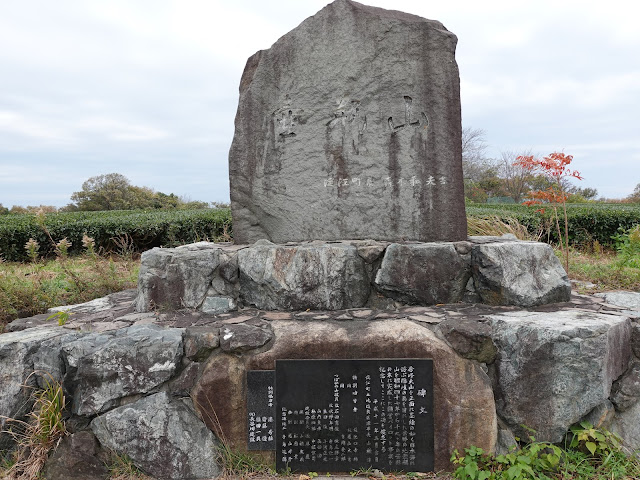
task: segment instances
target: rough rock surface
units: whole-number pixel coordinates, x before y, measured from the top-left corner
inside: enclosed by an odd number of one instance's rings
[[[610,429],[611,422],[615,415],[615,407],[609,400],[605,400],[603,403],[597,406],[582,419],[599,429]]]
[[[6,326],[5,332],[12,332],[40,326],[51,326],[56,324],[55,320],[46,320],[52,313],[58,311],[68,311],[73,313],[65,325],[66,329],[77,329],[92,330],[93,324],[110,323],[115,319],[134,312],[134,303],[137,293],[136,289],[123,290],[82,304],[61,306],[49,309],[48,313],[17,319]]]
[[[344,243],[314,243],[297,246],[275,245],[268,242],[260,242],[251,248],[240,250],[238,254],[240,297],[243,304],[266,309],[322,309],[333,310],[364,306],[369,296],[370,286],[363,259],[358,254],[357,247]]]
[[[534,306],[570,300],[570,285],[559,262],[548,245],[534,242],[524,242],[504,237],[470,237],[469,241],[390,243],[370,240],[318,241],[277,245],[263,239],[250,246],[202,243],[169,249],[153,249],[143,255],[136,304],[138,315],[125,311],[119,321],[133,323],[152,322],[163,313],[149,311],[151,306],[190,307],[185,312],[199,311],[203,315],[215,315],[248,307],[272,310],[320,309],[335,310],[367,306],[373,308],[393,308],[400,302],[423,305],[463,302],[502,305]],[[109,310],[83,315],[89,304],[76,306],[77,313],[70,322],[69,327],[95,332],[95,322],[110,314]],[[115,328],[127,326],[124,322]]]
[[[221,473],[220,468],[215,462],[217,442],[214,436],[186,405],[178,400],[171,399],[167,393],[162,392],[144,398],[134,403],[114,409],[94,419],[90,427],[102,445],[117,452],[126,454],[145,472],[159,479],[182,480],[213,478]]]
[[[157,248],[144,252],[142,256],[138,282],[138,296],[136,300],[136,309],[140,312],[145,312],[157,307],[178,309],[183,307],[194,309],[204,304],[205,309],[214,313],[221,313],[235,308],[235,303],[232,299],[234,295],[234,287],[225,280],[223,276],[229,276],[233,267],[229,265],[229,259],[237,247],[213,244],[206,241],[169,249]]]
[[[440,323],[440,330],[443,334],[445,338],[456,351],[465,358],[488,364],[492,363],[495,359],[497,351],[491,337],[492,331],[491,325],[485,318],[481,317],[470,318],[468,317],[454,317],[446,320]]]
[[[171,378],[179,363],[183,353],[182,329],[167,329],[152,325],[138,325],[119,330],[112,334],[89,334],[63,346],[63,353],[68,367],[64,384],[68,391],[73,392],[73,412],[79,415],[94,415],[114,406],[119,399],[130,395],[148,392]]]
[[[611,394],[611,401],[615,406],[618,411],[624,411],[640,400],[640,361],[636,360],[624,375],[614,383]]]
[[[219,346],[219,328],[210,326],[200,326],[198,327],[190,327],[185,330],[184,341],[184,348],[185,356],[191,360],[200,361],[205,360],[215,348]]]
[[[47,461],[44,471],[44,480],[103,480],[109,477],[109,473],[105,464],[98,458],[99,452],[99,447],[95,437],[90,431],[81,431],[64,438],[51,456]]]
[[[638,446],[640,409],[631,401],[625,411],[617,411],[607,398],[635,397],[627,387],[636,363],[626,368],[624,360],[630,350],[627,326],[633,317],[627,307],[618,307],[593,296],[573,295],[570,302],[536,307],[530,312],[521,312],[517,307],[462,303],[430,306],[397,306],[387,311],[369,307],[330,311],[268,311],[251,309],[211,315],[196,311],[130,313],[131,294],[109,298],[114,306],[95,317],[96,311],[77,312],[73,325],[39,327],[33,319],[20,319],[20,331],[0,335],[0,397],[4,414],[20,402],[22,413],[29,405],[23,402],[25,391],[15,387],[33,369],[47,369],[55,379],[65,375],[67,391],[72,385],[79,359],[100,351],[126,334],[159,328],[150,324],[183,330],[185,353],[168,380],[142,394],[122,390],[110,404],[127,406],[158,391],[167,392],[180,405],[197,405],[209,427],[216,429],[206,405],[214,405],[224,432],[241,449],[246,448],[245,396],[244,371],[253,368],[272,368],[274,358],[292,357],[297,344],[299,357],[316,358],[431,356],[445,368],[436,367],[437,381],[450,386],[442,398],[455,398],[453,421],[440,413],[441,431],[450,432],[437,438],[462,448],[472,442],[488,448],[508,448],[517,425],[503,422],[498,427],[498,440],[493,433],[482,433],[486,445],[474,438],[494,422],[497,411],[488,409],[493,393],[504,408],[504,390],[511,395],[508,399],[523,405],[509,405],[510,412],[533,412],[522,421],[538,429],[535,419],[551,411],[552,422],[544,428],[558,430],[569,422],[573,412],[601,427],[616,429],[627,445]],[[88,429],[89,418],[72,414],[69,423],[72,432]],[[522,374],[516,378],[505,374],[504,358],[512,359]],[[528,327],[509,328],[505,316],[522,320],[523,315],[531,320]],[[226,330],[244,332],[227,345],[220,341],[220,333]],[[381,262],[380,254],[371,249],[370,254],[368,266]],[[493,392],[485,391],[486,371],[493,382]],[[76,411],[74,396],[67,396],[71,412]],[[136,428],[129,428],[130,442],[135,442]],[[31,378],[33,384],[43,385],[37,374]],[[569,405],[571,391],[579,402]],[[140,343],[145,344],[151,338],[141,334]],[[609,393],[609,379],[618,378]],[[111,356],[103,357],[111,361],[125,361]],[[602,319],[618,319],[610,325]],[[598,397],[604,399],[589,410]],[[105,367],[118,375],[112,364]],[[366,242],[348,242],[360,247]],[[104,379],[105,386],[116,381]],[[505,335],[501,344],[495,338]],[[325,340],[332,347],[324,350]],[[483,426],[473,423],[482,418]]]
[[[617,434],[623,439],[624,445],[633,451],[637,452],[640,451],[640,402],[639,401],[623,412],[618,412],[612,421],[610,427],[610,431]]]
[[[640,323],[636,322],[632,326],[632,334],[631,345],[634,355],[638,358],[640,358]]]
[[[261,328],[257,326],[240,324],[228,325],[222,328],[220,332],[220,345],[222,350],[226,352],[242,352],[256,349],[261,347],[267,343],[272,337],[271,331],[267,325]]]
[[[475,288],[484,303],[495,305],[516,305],[524,307],[568,301],[571,295],[571,286],[567,275],[554,253],[552,248],[547,244],[536,242],[501,241],[475,244],[472,249],[472,265]],[[475,237],[469,237],[473,241]]]
[[[434,304],[453,303],[461,301],[468,281],[471,275],[469,255],[459,255],[453,243],[447,242],[440,243],[423,243],[402,245],[398,244],[392,244],[387,248],[380,268],[375,278],[375,285],[378,290],[395,299],[406,303],[419,304]]]
[[[589,413],[593,408],[607,400],[613,382],[626,370],[631,358],[629,318],[623,316],[596,314],[591,312],[574,310],[550,313],[521,311],[488,316],[492,323],[494,342],[498,349],[496,364],[496,404],[499,416],[522,438],[527,438],[520,424],[536,430],[536,438],[541,441],[559,442],[569,427]]]
[[[63,329],[53,327],[47,328],[35,328],[24,331],[2,334],[0,336],[0,432],[4,431],[7,418],[19,419],[28,412],[30,405],[29,401],[31,390],[23,385],[36,386],[37,378],[31,375],[34,370],[34,357],[42,347],[43,342],[57,338],[66,333]],[[0,450],[2,450],[8,440],[3,433],[0,437]]]
[[[630,310],[634,310],[640,312],[640,292],[622,291],[613,291],[609,292],[604,292],[595,294],[596,297],[602,297],[608,303],[626,308]]]
[[[349,0],[337,0],[279,39],[269,50],[260,51],[248,59],[241,81],[235,133],[229,159],[231,194],[235,241],[248,244],[262,238],[281,243],[289,241],[356,239],[442,241],[466,240],[466,233],[461,154],[461,127],[458,68],[454,57],[457,38],[439,22],[404,13],[366,6]]]
[[[461,449],[473,443],[491,452],[495,447],[497,430],[494,400],[489,379],[477,363],[461,358],[447,345],[428,329],[409,320],[333,322],[272,321],[276,341],[268,351],[252,355],[245,363],[231,355],[217,355],[210,360],[193,392],[194,401],[203,419],[213,428],[217,427],[210,420],[215,412],[226,438],[236,446],[246,445],[246,414],[243,405],[245,370],[262,370],[275,368],[275,360],[281,358],[434,358],[434,393],[436,400],[435,424],[436,448],[436,468],[446,468],[452,448]],[[225,391],[228,396],[223,402],[216,392]]]

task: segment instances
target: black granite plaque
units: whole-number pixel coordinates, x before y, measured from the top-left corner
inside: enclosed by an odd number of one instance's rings
[[[433,381],[433,362],[427,359],[374,359],[370,360],[276,360],[276,466],[278,470],[288,467],[295,471],[349,471],[369,467],[395,471],[431,471],[434,464]]]
[[[248,450],[273,450],[276,448],[275,439],[275,421],[276,411],[274,386],[275,388],[275,373],[272,369],[268,371],[247,371],[247,403],[248,425]]]

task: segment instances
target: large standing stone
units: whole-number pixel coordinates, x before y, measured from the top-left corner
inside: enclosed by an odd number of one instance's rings
[[[308,244],[297,246],[274,245],[266,242],[238,252],[240,298],[245,305],[252,305],[258,308],[271,310],[282,309],[319,309],[334,310],[364,306],[369,296],[370,286],[365,267],[365,262],[359,255],[356,247],[345,243],[321,244]]]
[[[460,357],[431,331],[408,320],[370,321],[340,322],[272,321],[276,341],[270,350],[252,355],[243,360],[234,355],[222,354],[211,358],[192,393],[192,398],[202,417],[213,430],[222,431],[229,443],[236,448],[246,448],[247,442],[246,408],[244,404],[245,370],[274,370],[276,359],[416,358],[432,358],[434,363],[435,443],[436,470],[446,468],[453,448],[462,449],[474,444],[490,452],[496,447],[497,423],[493,394],[489,379],[478,364]]]
[[[496,365],[496,405],[498,413],[521,438],[527,438],[527,432],[522,429],[522,425],[534,429],[536,439],[543,441],[560,442],[570,425],[581,419],[596,407],[607,400],[613,383],[627,368],[631,358],[630,337],[630,322],[628,317],[573,310],[549,313],[520,311],[487,316],[492,322],[494,342],[498,350]]]
[[[221,472],[215,460],[218,441],[208,429],[184,403],[170,398],[167,393],[161,392],[142,399],[132,404],[114,409],[94,419],[90,427],[102,445],[117,452],[127,454],[140,469],[158,479],[181,480],[208,479],[217,477]]]
[[[467,238],[461,162],[461,123],[458,68],[454,57],[457,38],[439,22],[404,13],[366,6],[349,0],[336,0],[280,39],[269,50],[259,51],[248,59],[241,81],[235,133],[229,159],[231,195],[235,241],[246,244],[264,238],[280,244],[289,241],[350,239],[455,241]]]

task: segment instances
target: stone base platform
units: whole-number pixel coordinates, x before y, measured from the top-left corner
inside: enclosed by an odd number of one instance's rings
[[[402,304],[431,305],[463,302],[526,307],[568,301],[571,290],[569,280],[550,246],[544,243],[519,241],[511,234],[500,237],[469,237],[468,241],[428,243],[413,242],[393,243],[365,240],[293,243],[277,245],[262,239],[252,245],[217,244],[204,242],[167,249],[156,248],[144,253],[141,262],[136,310],[140,312],[189,308],[208,314],[221,313],[247,307],[269,310],[339,310],[351,308],[394,308]]]
[[[622,292],[593,296],[574,295],[566,302],[528,308],[467,303],[427,306],[400,306],[391,309],[353,308],[338,310],[273,311],[250,308],[213,315],[195,310],[135,312],[135,289],[81,305],[62,308],[75,312],[64,326],[53,325],[40,316],[14,321],[0,337],[0,416],[21,417],[29,406],[27,383],[33,386],[44,381],[41,374],[28,377],[34,371],[46,371],[62,382],[68,399],[70,436],[47,464],[48,479],[102,478],[98,475],[74,477],[62,466],[80,462],[100,470],[105,448],[128,454],[139,468],[157,478],[214,478],[222,473],[213,453],[222,438],[235,449],[247,449],[245,374],[249,370],[273,369],[277,358],[432,358],[434,362],[436,469],[447,469],[450,452],[473,444],[490,451],[504,451],[519,437],[526,438],[522,425],[535,429],[537,440],[559,442],[572,424],[584,419],[620,434],[629,448],[640,449],[640,293]],[[0,451],[10,447],[9,437],[0,437]]]

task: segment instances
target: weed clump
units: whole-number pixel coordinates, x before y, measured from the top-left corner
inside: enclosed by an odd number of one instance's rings
[[[65,398],[61,384],[47,373],[43,374],[45,386],[41,389],[35,389],[32,394],[33,407],[26,420],[7,419],[7,424],[11,426],[6,432],[14,438],[17,446],[10,459],[5,459],[4,471],[0,470],[0,477],[4,480],[37,480],[50,452],[55,449],[67,432],[63,418],[65,407]],[[42,374],[44,372],[35,372],[30,375]]]
[[[544,480],[567,479],[583,480],[598,479],[625,479],[640,478],[640,460],[622,447],[621,439],[615,434],[604,429],[598,429],[586,421],[572,427],[562,447],[546,442],[538,442],[532,435],[524,446],[514,446],[508,454],[488,455],[480,448],[473,446],[466,449],[464,455],[455,450],[450,461],[457,467],[453,477],[460,480],[516,480],[537,479]]]

